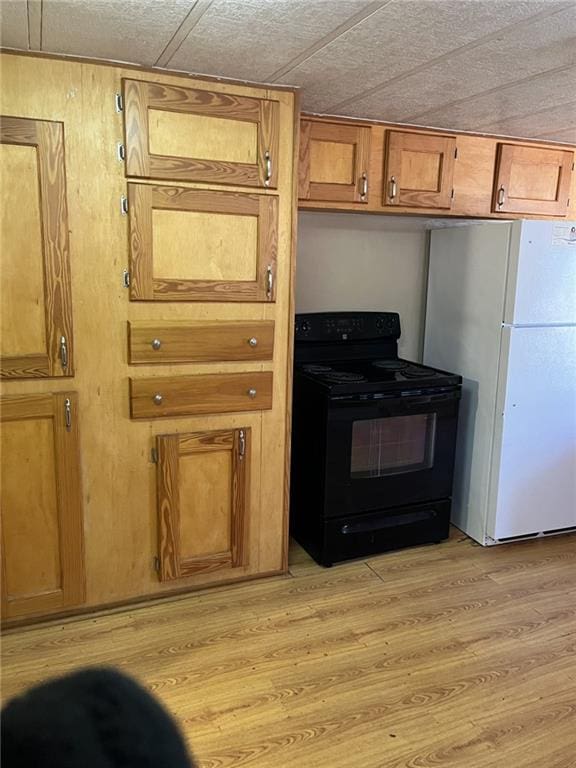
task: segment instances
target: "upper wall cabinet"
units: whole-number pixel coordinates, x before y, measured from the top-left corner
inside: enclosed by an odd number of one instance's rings
[[[278,198],[274,195],[263,195],[213,190],[131,183],[128,187],[130,227],[130,296],[131,300],[171,301],[269,302],[275,300],[275,274],[278,232]]]
[[[302,120],[301,125],[299,180],[299,198],[304,200],[368,204],[369,178],[370,128],[351,124],[324,123]]]
[[[123,83],[126,151],[126,172],[128,176],[256,187],[277,188],[279,126],[279,104],[273,100],[255,98],[201,89],[187,88],[137,80],[125,79]]]
[[[62,123],[3,116],[0,120],[0,176],[11,181],[0,186],[1,320],[2,332],[0,351],[1,377],[8,379],[70,376],[74,375],[72,335],[72,312],[64,151],[64,129]]]
[[[451,207],[453,184],[454,163],[456,150],[456,138],[452,136],[389,131],[388,135],[384,179],[383,204],[404,207],[447,209]]]
[[[574,160],[574,152],[551,148],[544,148],[506,144],[499,144],[492,211],[502,213],[519,213],[554,216],[566,216],[571,178]]]

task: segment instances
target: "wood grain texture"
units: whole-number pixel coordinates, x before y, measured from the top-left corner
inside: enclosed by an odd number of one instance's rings
[[[576,608],[575,537],[564,536],[485,549],[455,531],[448,542],[320,569],[295,545],[291,551],[290,577],[238,585],[132,609],[5,634],[3,641],[3,697],[8,698],[52,675],[62,674],[84,665],[111,664],[136,677],[175,715],[201,768],[268,768],[306,766],[422,768],[497,768],[573,768]]]
[[[197,362],[240,361],[272,360],[274,345],[274,321],[241,322],[221,321],[217,323],[184,323],[176,321],[168,324],[160,321],[156,323],[128,322],[129,360],[131,364],[183,363]],[[152,344],[155,339],[161,343],[160,349],[155,349]]]
[[[400,205],[421,208],[434,208],[447,209],[451,208],[456,142],[455,136],[441,136],[434,134],[420,134],[389,131],[387,139],[387,146],[385,178],[382,201],[384,205]],[[396,193],[392,197],[393,187]]]
[[[251,459],[250,440],[251,432],[249,428],[244,429],[175,435],[162,435],[157,438],[158,457],[157,474],[159,530],[159,578],[164,581],[177,579],[222,568],[238,568],[247,565],[249,526],[249,468]],[[224,452],[230,454],[229,471],[216,477],[210,474],[210,487],[197,489],[193,495],[182,494],[181,461],[185,456],[193,462],[187,471],[198,474],[197,482],[206,478],[201,465],[209,465],[212,456],[220,457]],[[224,525],[229,529],[225,538],[230,548],[214,551],[214,537],[210,528],[216,521],[207,518],[214,510],[214,498],[224,501]],[[192,556],[184,538],[184,527],[189,530],[195,552]],[[216,463],[218,469],[222,464]]]
[[[85,590],[83,513],[80,468],[77,393],[63,392],[54,394],[3,396],[0,400],[0,421],[8,426],[2,433],[2,451],[6,457],[2,466],[2,557],[5,563],[2,590],[3,620],[58,611],[84,602]],[[71,423],[67,429],[65,420],[65,404],[68,400],[71,408]],[[19,483],[23,486],[22,493],[17,492]]]
[[[177,181],[195,181],[233,185],[276,188],[278,183],[277,169],[278,147],[278,101],[264,100],[236,94],[125,79],[123,85],[125,104],[126,172],[128,176],[136,176]],[[240,162],[200,156],[202,147],[210,137],[202,137],[194,155],[188,156],[153,154],[150,150],[150,133],[149,120],[150,110],[176,112],[190,115],[190,143],[193,144],[194,132],[201,132],[202,121],[195,128],[193,120],[194,115],[219,119],[222,124],[222,130],[229,134],[229,141],[234,142],[234,130],[241,122],[251,122],[257,124],[258,136],[258,162]],[[272,159],[272,176],[267,180],[265,152],[269,152]]]
[[[493,211],[503,213],[530,214],[567,217],[569,196],[575,153],[550,148],[545,149],[528,146],[524,147],[507,144],[499,144],[497,166],[494,186]],[[501,189],[504,195],[502,204],[499,204],[499,193]]]
[[[275,289],[268,293],[267,269],[275,270],[278,244],[278,201],[276,196],[168,186],[129,183],[128,189],[130,228],[130,262],[132,277],[129,294],[133,300],[156,301],[217,301],[224,302],[275,301]],[[188,279],[174,275],[159,275],[154,265],[154,210],[203,213],[218,215],[254,217],[257,223],[257,235],[252,244],[252,258],[256,273],[256,280],[214,279]],[[206,243],[198,242],[195,249],[195,260],[197,265],[205,261],[207,273],[214,270],[214,263],[218,264],[218,254]],[[230,231],[225,246],[233,247]],[[169,227],[164,227],[165,236],[169,240]]]
[[[272,395],[273,373],[268,371],[260,372],[255,371],[250,373],[234,373],[137,379],[130,378],[130,406],[132,418],[149,418],[263,410],[272,408]],[[158,395],[162,397],[161,403],[156,404],[153,399]],[[252,390],[256,390],[253,396],[249,394]]]
[[[0,362],[0,377],[5,378],[28,378],[74,376],[74,358],[69,237],[64,150],[64,130],[61,122],[2,116],[0,120],[0,143],[33,146],[37,147],[41,238],[42,243],[45,320],[46,350],[26,350],[27,354],[3,357]],[[67,364],[63,367],[60,356],[60,338],[66,339],[67,355]],[[20,323],[22,319],[18,316],[5,325],[2,333],[10,333],[10,324]],[[26,243],[14,243],[15,248],[26,248]]]

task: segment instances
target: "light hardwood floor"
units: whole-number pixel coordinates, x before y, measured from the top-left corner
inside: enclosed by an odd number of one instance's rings
[[[291,576],[223,588],[132,609],[7,633],[2,642],[4,699],[31,684],[82,665],[113,664],[140,679],[177,717],[202,768],[252,767],[257,768],[497,768],[575,768],[576,759],[576,535],[482,549],[455,530],[446,544],[401,551],[321,570],[298,547],[292,549]]]

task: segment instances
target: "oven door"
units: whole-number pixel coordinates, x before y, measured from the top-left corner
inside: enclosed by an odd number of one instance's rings
[[[325,493],[326,504],[324,512],[326,517],[337,517],[423,502],[449,498],[452,492],[453,471],[460,390],[449,390],[444,392],[363,400],[357,396],[331,400],[328,415]]]

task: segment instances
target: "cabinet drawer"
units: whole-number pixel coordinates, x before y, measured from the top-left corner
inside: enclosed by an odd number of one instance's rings
[[[160,377],[140,379],[130,379],[131,418],[148,418],[249,411],[270,409],[272,405],[272,388],[273,376],[272,372],[254,372],[252,373],[233,373],[204,375]]]
[[[129,363],[134,364],[272,360],[273,355],[274,321],[247,322],[200,323],[166,322],[162,323],[128,322],[129,354]]]

